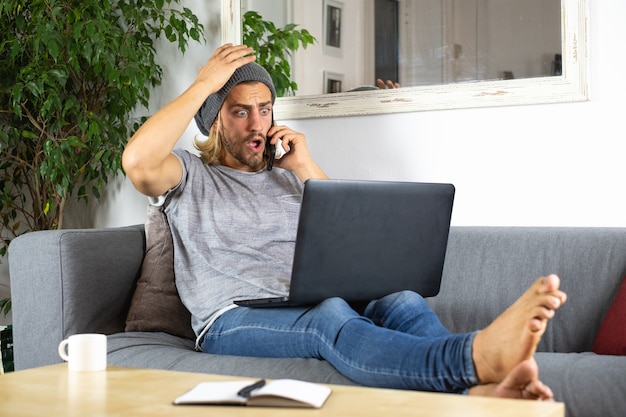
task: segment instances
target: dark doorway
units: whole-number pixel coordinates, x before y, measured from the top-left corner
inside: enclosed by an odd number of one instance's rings
[[[374,13],[375,29],[375,77],[385,80],[391,80],[399,83],[399,5],[397,0],[375,0],[375,9]]]

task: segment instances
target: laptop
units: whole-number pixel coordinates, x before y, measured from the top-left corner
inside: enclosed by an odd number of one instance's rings
[[[412,290],[428,298],[439,293],[449,231],[455,189],[452,184],[352,180],[320,180],[312,179],[305,182],[299,218],[289,295],[285,297],[237,300],[235,304],[250,307],[302,306],[316,304],[330,297],[340,297],[351,303],[363,303],[403,290]]]

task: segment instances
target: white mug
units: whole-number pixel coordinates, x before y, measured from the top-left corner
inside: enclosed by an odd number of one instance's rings
[[[107,339],[105,334],[77,334],[71,336],[60,343],[58,347],[58,353],[63,360],[68,362],[68,369],[71,371],[102,371],[106,369],[107,363]]]

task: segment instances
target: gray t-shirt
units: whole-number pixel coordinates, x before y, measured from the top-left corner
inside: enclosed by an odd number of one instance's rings
[[[253,173],[243,172],[218,165],[212,166],[204,164],[199,157],[187,151],[175,150],[183,166],[183,178],[180,184],[167,194],[164,207],[172,232],[176,283],[182,302],[192,314],[192,327],[200,337],[220,313],[235,305],[231,302],[236,299],[287,295],[290,279],[303,184],[291,171],[275,168],[271,171],[263,170]]]

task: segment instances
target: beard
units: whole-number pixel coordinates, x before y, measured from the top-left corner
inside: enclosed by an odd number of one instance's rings
[[[260,146],[264,146],[266,142],[266,137],[261,134],[252,134],[240,140],[235,139],[227,135],[222,127],[219,135],[219,139],[223,148],[223,152],[227,153],[241,164],[255,171],[262,169],[265,164],[265,152],[252,152],[248,146],[249,142],[258,141]]]

